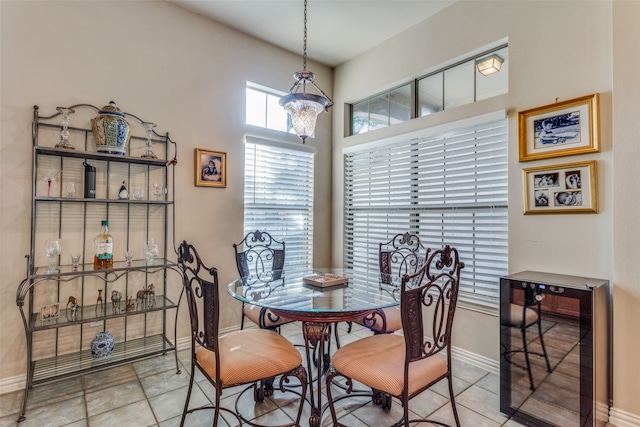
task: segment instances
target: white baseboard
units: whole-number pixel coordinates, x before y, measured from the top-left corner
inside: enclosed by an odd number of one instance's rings
[[[612,407],[609,412],[609,425],[617,427],[635,427],[640,426],[640,415],[633,414],[614,407]]]
[[[26,381],[26,374],[8,378],[0,379],[0,395],[25,389]]]
[[[468,351],[457,347],[452,347],[452,356],[459,360],[463,361],[477,367],[495,374],[499,375],[500,371],[499,361],[494,360]]]

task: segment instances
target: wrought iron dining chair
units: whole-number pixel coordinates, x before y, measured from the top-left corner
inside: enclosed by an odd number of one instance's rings
[[[274,239],[270,233],[256,230],[246,234],[241,242],[233,244],[238,273],[248,286],[254,285],[258,287],[266,281],[277,280],[284,269],[285,253],[285,242]],[[271,329],[279,332],[281,325],[292,322],[292,320],[278,315],[265,308],[250,304],[243,303],[240,330],[244,329],[245,317],[256,324],[262,329]]]
[[[214,409],[213,427],[217,427],[220,411],[226,411],[236,416],[241,423],[256,424],[246,419],[239,411],[237,400],[235,412],[220,406],[220,399],[224,388],[247,384],[252,384],[255,402],[262,402],[265,396],[273,393],[273,384],[275,377],[280,377],[279,389],[284,392],[284,385],[290,381],[290,377],[296,377],[300,383],[300,392],[287,390],[300,396],[300,404],[295,422],[287,424],[280,427],[299,426],[307,390],[307,372],[302,365],[302,358],[299,351],[284,337],[271,330],[251,329],[232,332],[219,337],[219,294],[217,269],[208,267],[203,262],[194,246],[185,241],[179,246],[178,257],[178,266],[182,275],[183,286],[189,311],[191,332],[191,366],[188,390],[180,425],[184,426],[187,414],[204,409]],[[189,409],[189,405],[196,369],[200,371],[215,389],[215,404]]]
[[[403,417],[394,426],[407,425],[416,422],[429,422],[440,425],[446,425],[433,420],[409,419],[409,401],[444,378],[448,380],[449,395],[456,425],[460,426],[452,384],[451,335],[460,281],[460,273],[465,264],[460,261],[457,250],[447,245],[443,248],[433,251],[417,271],[401,276],[401,321],[404,334],[376,334],[345,345],[334,353],[326,378],[326,388],[333,425],[347,427],[337,421],[335,402],[348,397],[352,391],[353,381],[358,381],[373,390],[373,403],[381,405],[383,409],[391,409],[392,396],[400,399],[403,407]],[[345,393],[334,398],[332,391],[333,381],[338,375],[346,378]],[[431,323],[431,339],[425,338],[424,322],[427,318]]]
[[[406,232],[395,235],[390,241],[379,243],[379,260],[380,282],[384,285],[388,285],[392,291],[398,291],[402,276],[416,272],[422,266],[430,250],[424,246],[417,235]],[[393,307],[373,312],[355,322],[368,328],[377,334],[394,332],[402,328],[401,320],[400,307]]]
[[[535,388],[530,359],[530,355],[543,357],[546,365],[547,373],[552,371],[544,342],[541,320],[541,308],[543,297],[544,297],[540,290],[539,284],[532,283],[528,283],[524,289],[524,300],[522,304],[501,304],[500,316],[501,326],[519,329],[522,340],[522,348],[514,349],[502,349],[502,355],[508,362],[520,367],[527,372],[529,381],[530,389],[534,390]],[[541,352],[537,351],[531,351],[527,336],[527,329],[536,325],[538,332],[538,338],[540,342]],[[523,366],[512,360],[512,356],[518,353],[524,353],[524,366]]]

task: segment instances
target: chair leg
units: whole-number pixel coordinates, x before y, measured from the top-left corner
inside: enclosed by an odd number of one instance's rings
[[[454,417],[456,424],[457,427],[460,427],[460,423],[456,405],[455,403],[455,399],[452,380],[452,376],[450,372],[447,378],[449,380],[448,381],[450,400]]]
[[[244,302],[242,305],[241,317],[241,321],[240,330],[243,330],[244,326],[245,317],[244,308]]]
[[[191,371],[186,399],[185,405],[183,411],[180,424],[180,427],[183,427],[185,422],[186,415],[188,411],[188,408],[193,385],[195,372],[194,371],[196,368],[193,362],[191,364]]]

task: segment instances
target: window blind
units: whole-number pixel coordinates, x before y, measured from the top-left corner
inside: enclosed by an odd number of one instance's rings
[[[256,230],[267,231],[276,239],[285,241],[285,268],[300,267],[311,267],[313,262],[313,193],[314,171],[314,153],[310,152],[286,148],[281,146],[247,142],[245,148],[244,228],[245,233]]]
[[[386,145],[379,143],[345,152],[345,266],[356,269],[378,269],[378,243],[389,240],[394,234],[407,232],[416,233],[426,247],[441,247],[446,244],[457,248],[465,265],[461,278],[460,298],[496,307],[499,295],[499,277],[508,273],[507,184],[507,120],[503,118],[477,123],[448,126],[446,131],[398,139]]]

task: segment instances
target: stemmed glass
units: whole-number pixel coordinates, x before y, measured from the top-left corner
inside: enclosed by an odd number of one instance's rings
[[[48,259],[48,268],[46,272],[49,273],[57,272],[58,268],[56,264],[56,257],[60,254],[61,250],[60,241],[57,239],[54,239],[45,241],[45,247],[44,245],[45,254]]]
[[[153,129],[157,126],[155,123],[147,122],[143,122],[142,125],[145,129],[147,138],[146,143],[146,151],[141,157],[145,158],[149,158],[156,159],[157,155],[152,151],[152,143]]]
[[[44,172],[43,171],[45,185],[47,186],[47,197],[51,197],[51,190],[52,184],[60,173],[60,170],[48,170]]]
[[[75,112],[73,109],[64,107],[57,107],[56,110],[62,114],[62,125],[63,125],[61,133],[61,139],[59,143],[55,145],[55,148],[59,148],[75,150],[75,147],[70,143],[68,139],[69,135],[68,127],[69,123],[69,116]]]

